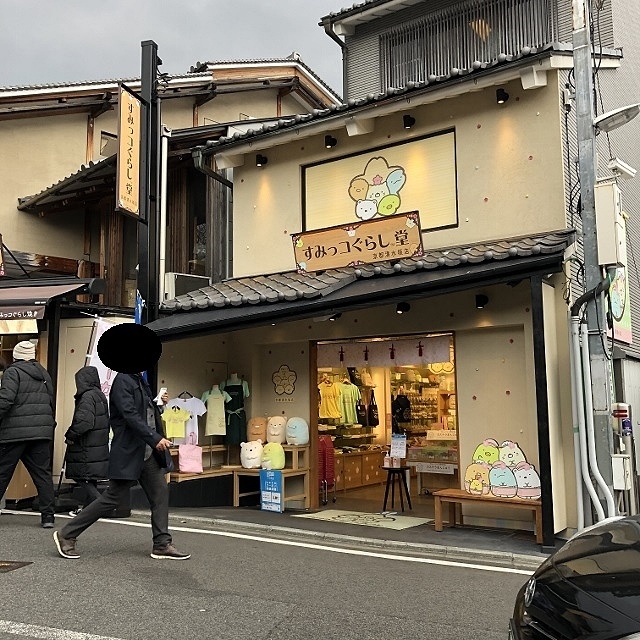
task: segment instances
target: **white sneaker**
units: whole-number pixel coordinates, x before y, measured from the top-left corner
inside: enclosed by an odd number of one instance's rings
[[[70,516],[74,517],[79,514],[82,510],[82,507],[77,508],[68,512]]]

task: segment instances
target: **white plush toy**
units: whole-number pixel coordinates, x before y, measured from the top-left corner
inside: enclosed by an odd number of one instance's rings
[[[287,418],[284,416],[274,416],[268,418],[267,431],[267,442],[274,442],[282,444],[286,442],[286,428]]]
[[[288,445],[295,445],[299,446],[309,444],[309,427],[307,421],[300,417],[293,417],[288,419],[286,426],[286,441]]]
[[[248,442],[242,442],[241,444],[240,459],[242,467],[249,469],[254,468],[260,468],[262,459],[263,447],[261,439]]]

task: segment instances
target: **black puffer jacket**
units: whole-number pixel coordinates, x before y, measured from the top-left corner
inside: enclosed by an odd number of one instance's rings
[[[27,361],[19,360],[7,367],[3,375],[0,390],[0,443],[21,442],[27,440],[52,440],[55,428],[53,386],[51,378],[47,370],[35,360]]]
[[[68,442],[65,474],[67,478],[76,480],[103,479],[108,478],[109,443],[109,420],[107,400],[101,388],[98,370],[91,365],[80,369],[75,375],[77,391],[75,395],[75,408],[72,423],[64,436]]]

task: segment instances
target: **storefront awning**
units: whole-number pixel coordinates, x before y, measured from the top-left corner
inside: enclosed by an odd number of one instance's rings
[[[172,313],[147,325],[164,340],[211,333],[219,333],[284,321],[289,321],[388,304],[396,300],[440,295],[481,286],[488,286],[558,272],[562,269],[565,249],[573,242],[574,230],[561,230],[541,234],[427,251],[422,257],[335,269],[313,274],[299,274],[295,271],[229,280],[194,291],[163,303],[162,310]]]
[[[44,283],[40,282],[14,286],[8,286],[4,284],[0,289],[0,320],[40,319],[44,317],[47,304],[53,299],[73,292],[78,293],[98,293],[96,285],[99,279],[73,279],[63,283],[57,278],[55,283]]]

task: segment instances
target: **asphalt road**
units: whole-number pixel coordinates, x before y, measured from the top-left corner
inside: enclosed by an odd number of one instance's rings
[[[33,563],[0,575],[0,639],[41,638],[48,640],[164,640],[198,638],[271,640],[299,638],[348,640],[430,638],[441,640],[504,640],[516,590],[527,580],[526,572],[496,567],[479,567],[357,549],[333,549],[324,545],[287,541],[268,541],[257,536],[193,529],[173,530],[175,545],[194,554],[188,562],[150,559],[150,529],[145,525],[107,521],[97,523],[79,539],[80,560],[64,560],[57,555],[50,530],[40,529],[38,514],[0,515],[0,560]]]

